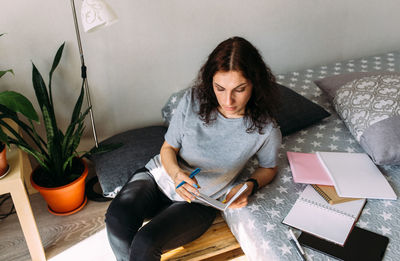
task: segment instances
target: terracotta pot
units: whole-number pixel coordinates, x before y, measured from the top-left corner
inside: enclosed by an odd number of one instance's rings
[[[42,187],[36,184],[33,180],[33,176],[36,169],[32,172],[30,179],[32,186],[39,191],[48,204],[48,209],[52,214],[59,215],[69,215],[75,213],[81,209],[86,204],[87,200],[85,196],[85,179],[88,174],[88,167],[86,162],[83,159],[82,162],[84,165],[84,170],[81,176],[77,179],[70,183],[66,185],[54,188],[50,188]]]
[[[6,155],[6,151],[7,149],[5,145],[3,149],[0,153],[0,178],[4,176],[2,175],[5,175],[8,169],[8,165]]]

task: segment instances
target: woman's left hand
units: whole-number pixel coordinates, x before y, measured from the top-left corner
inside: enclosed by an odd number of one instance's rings
[[[250,195],[252,190],[252,186],[248,186],[248,188],[228,207],[233,209],[236,208],[241,208],[247,205],[248,203],[248,198]],[[226,201],[229,201],[238,191],[244,184],[239,184],[234,187],[231,190],[226,197]]]

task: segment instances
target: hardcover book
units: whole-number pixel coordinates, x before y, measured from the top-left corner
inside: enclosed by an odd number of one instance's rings
[[[369,231],[359,227],[355,226],[349,236],[344,246],[340,246],[307,233],[302,233],[298,239],[300,244],[320,252],[324,253],[341,260],[358,260],[379,261],[383,259],[389,241],[388,237]]]

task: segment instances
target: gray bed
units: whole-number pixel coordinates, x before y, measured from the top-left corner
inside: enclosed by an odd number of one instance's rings
[[[279,155],[279,171],[274,181],[257,192],[253,197],[247,207],[237,210],[229,210],[223,214],[231,230],[239,242],[248,259],[257,261],[266,260],[298,260],[299,257],[289,241],[288,227],[281,222],[288,212],[306,185],[294,183],[292,177],[286,154],[286,151],[308,152],[323,151],[365,152],[359,144],[353,137],[345,124],[337,115],[334,108],[329,102],[326,94],[321,91],[312,81],[332,75],[338,75],[353,72],[387,71],[391,72],[400,71],[400,52],[390,52],[390,53],[330,64],[277,76],[278,83],[288,87],[329,111],[332,115],[307,128],[303,129],[283,138],[283,142]],[[383,260],[397,260],[400,253],[400,221],[398,211],[400,204],[399,200],[394,201],[369,199],[366,204],[356,225],[389,237],[390,241]],[[400,165],[384,165],[379,167],[386,177],[398,196],[400,191]],[[182,94],[182,91],[171,96],[163,110],[163,117],[168,121]],[[237,183],[243,181],[257,167],[257,159],[252,159],[246,166]],[[305,249],[309,260],[327,260],[334,259],[310,249]]]

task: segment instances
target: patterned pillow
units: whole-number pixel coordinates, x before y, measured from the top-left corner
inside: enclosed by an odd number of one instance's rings
[[[342,74],[331,76],[330,76],[320,79],[315,80],[314,82],[323,92],[327,94],[328,98],[329,101],[332,102],[336,94],[336,92],[339,88],[347,83],[352,81],[358,79],[369,76],[382,75],[391,74],[395,74],[394,72],[386,71],[377,71],[375,72],[355,72]]]
[[[333,102],[336,110],[347,126],[352,134],[364,149],[371,157],[375,163],[380,165],[387,164],[400,164],[400,74],[380,74],[382,75],[369,76],[354,80],[344,85],[337,90]]]
[[[280,101],[282,105],[277,111],[276,120],[279,126],[283,136],[285,136],[300,130],[309,126],[331,115],[326,110],[292,90],[282,85],[276,84],[280,93]],[[164,120],[168,125],[180,100],[187,89],[185,89],[173,94],[172,94],[166,104],[162,109],[162,115]]]

